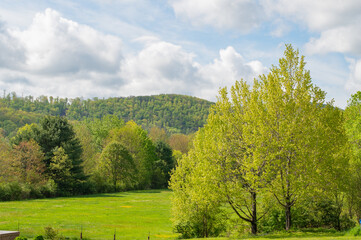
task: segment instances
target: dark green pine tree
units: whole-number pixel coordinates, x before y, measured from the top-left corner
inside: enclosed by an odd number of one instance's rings
[[[54,153],[58,148],[63,148],[64,152],[71,162],[70,174],[66,185],[60,184],[65,181],[57,182],[57,179],[54,179],[61,191],[72,193],[82,193],[81,185],[86,179],[82,165],[83,160],[81,159],[82,149],[80,142],[76,137],[73,127],[69,123],[66,118],[60,117],[46,116],[41,120],[39,128],[35,128],[35,140],[37,141],[45,155],[45,159],[44,160],[50,176],[52,175],[50,166],[54,157]]]

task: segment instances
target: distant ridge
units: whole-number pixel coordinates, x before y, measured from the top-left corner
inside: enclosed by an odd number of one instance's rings
[[[171,94],[165,94],[146,96],[115,97],[103,99],[96,98],[88,99],[76,98],[72,99],[47,96],[42,96],[35,98],[31,96],[19,97],[14,93],[0,98],[0,126],[4,135],[8,135],[27,123],[36,122],[44,115],[58,115],[67,117],[70,120],[75,120],[79,121],[97,118],[101,118],[106,115],[115,115],[126,121],[132,120],[146,129],[156,126],[167,129],[169,133],[181,133],[188,134],[196,131],[205,124],[212,102],[195,97],[183,95]]]

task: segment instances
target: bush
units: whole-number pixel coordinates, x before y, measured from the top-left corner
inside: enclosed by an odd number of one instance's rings
[[[44,237],[42,235],[38,235],[32,240],[44,240]]]
[[[43,197],[47,198],[56,197],[57,190],[57,186],[55,182],[53,180],[49,180],[46,184],[41,186],[40,189],[40,191]]]
[[[28,240],[26,239],[28,238],[19,236],[14,239],[16,240]]]
[[[182,234],[181,238],[197,238],[212,237],[216,237],[226,230],[226,223],[224,214],[221,210],[217,209],[212,209],[212,211],[206,212],[198,212],[195,214],[185,222],[181,222],[175,225],[175,232]]]
[[[284,210],[280,209],[272,209],[264,218],[259,221],[258,227],[260,232],[264,232],[267,233],[275,231],[280,231],[284,229],[285,227],[285,215]]]
[[[357,226],[353,228],[346,233],[346,235],[355,236],[361,236],[361,227],[359,226]]]
[[[58,231],[57,231],[50,226],[46,226],[48,227],[44,227],[44,234],[46,239],[50,239],[52,240],[56,239],[57,235],[58,235]]]

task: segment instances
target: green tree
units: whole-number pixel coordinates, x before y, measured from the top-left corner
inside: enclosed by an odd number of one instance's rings
[[[126,148],[120,143],[115,141],[108,144],[103,151],[101,155],[101,169],[103,169],[103,173],[109,178],[110,178],[113,185],[115,192],[117,189],[117,184],[121,181],[125,187],[134,185],[134,178],[136,171],[136,167],[132,157]]]
[[[217,102],[210,114],[205,129],[195,136],[195,143],[188,157],[193,156],[193,161],[201,163],[205,162],[210,168],[193,166],[189,167],[190,171],[198,171],[199,176],[204,170],[213,175],[204,175],[207,183],[202,189],[212,186],[211,189],[217,189],[219,197],[229,204],[239,218],[251,224],[252,233],[257,233],[257,223],[264,214],[267,206],[259,206],[258,195],[262,197],[265,204],[270,192],[284,209],[285,213],[286,231],[291,228],[291,207],[295,205],[299,199],[315,188],[319,179],[320,173],[326,173],[330,176],[338,171],[347,158],[347,154],[332,152],[336,149],[341,150],[345,145],[345,139],[341,124],[342,116],[330,103],[325,106],[324,101],[325,93],[312,84],[309,73],[305,68],[304,57],[299,58],[298,53],[290,45],[286,45],[284,57],[279,60],[279,67],[273,67],[268,75],[263,75],[250,86],[244,81],[236,82],[229,95],[226,88],[222,89]],[[176,192],[201,183],[192,182],[189,186],[180,184],[180,189],[172,189]],[[184,167],[183,158],[179,163],[174,175]],[[173,182],[182,180],[172,177],[172,186],[176,186]],[[327,182],[333,182],[332,178],[328,178]],[[259,209],[264,212],[259,214]]]
[[[274,177],[271,183],[271,189],[277,201],[285,210],[286,224],[286,230],[289,230],[291,226],[291,207],[297,203],[297,199],[304,196],[316,174],[317,167],[323,160],[322,156],[327,148],[327,139],[322,138],[324,132],[325,126],[322,122],[322,108],[324,104],[325,93],[312,84],[310,74],[305,68],[304,56],[300,57],[298,51],[294,50],[291,45],[286,45],[284,57],[280,59],[278,67],[273,67],[268,75],[260,77],[260,84],[258,90],[261,94],[261,106],[262,114],[260,131],[259,133],[264,143],[261,148],[265,154],[265,158],[272,162]]]
[[[165,188],[168,186],[168,182],[170,179],[170,175],[171,171],[174,167],[174,161],[173,152],[170,146],[166,143],[162,141],[159,141],[155,142],[155,151],[157,158],[157,159],[154,163],[153,167],[152,188]]]
[[[53,155],[51,159],[50,160],[49,167],[50,177],[52,178],[59,188],[64,193],[68,193],[72,191],[73,184],[72,181],[73,180],[71,174],[72,162],[71,160],[65,152],[65,150],[61,147],[56,147],[53,151]]]
[[[11,170],[11,147],[10,145],[3,136],[0,135],[0,182],[9,182],[14,177],[10,170]]]
[[[27,124],[24,126],[18,129],[17,133],[16,134],[12,139],[11,137],[11,142],[16,145],[20,144],[22,142],[30,141],[31,139],[35,139],[35,133],[39,131],[38,129],[39,127],[37,124],[33,123],[31,124]]]
[[[171,177],[170,187],[173,191],[172,199],[172,222],[176,232],[182,233],[183,237],[188,238],[218,236],[224,229],[224,213],[221,207],[224,200],[219,187],[219,173],[210,160],[215,153],[214,149],[208,148],[215,145],[208,139],[208,130],[202,129],[197,134],[194,141],[194,145],[188,154],[183,156],[178,162],[178,165]]]
[[[24,183],[37,184],[45,182],[45,175],[44,173],[45,169],[45,165],[43,161],[45,155],[41,151],[39,145],[33,140],[25,142],[21,142],[13,147],[11,158],[12,164],[12,170],[14,175],[18,176],[18,180]]]
[[[160,141],[167,142],[168,140],[168,136],[166,132],[163,128],[156,127],[152,127],[149,132],[149,135],[150,139],[154,142]]]
[[[86,120],[86,124],[90,130],[91,133],[94,138],[97,145],[100,151],[101,151],[103,147],[106,143],[104,142],[109,135],[110,131],[117,128],[122,128],[120,127],[124,126],[124,121],[113,115],[106,115],[99,119]]]
[[[93,174],[97,167],[97,160],[99,157],[101,153],[95,141],[95,140],[86,124],[83,122],[72,122],[76,136],[79,140],[83,150],[82,153],[81,157],[83,160],[83,165],[85,175],[89,175]]]
[[[82,193],[82,185],[86,178],[83,171],[82,148],[78,139],[76,136],[72,126],[64,117],[58,117],[46,116],[41,120],[39,125],[34,124],[25,126],[19,130],[17,135],[14,137],[13,142],[17,144],[25,140],[34,139],[40,147],[41,151],[44,153],[45,173],[53,178],[57,176],[57,174],[54,175],[53,171],[50,165],[55,154],[60,148],[64,150],[64,153],[71,163],[69,171],[70,171],[68,182],[72,184],[72,187],[67,187],[67,190],[71,189],[72,193]],[[53,179],[56,183],[57,179]],[[64,188],[59,190],[64,191]],[[60,182],[64,180],[59,180]]]
[[[359,91],[352,95],[348,102],[347,106],[345,110],[345,122],[344,124],[349,143],[351,153],[350,162],[349,175],[348,173],[349,187],[348,196],[351,208],[355,211],[357,219],[361,219],[361,184],[360,186],[361,178],[361,113],[361,92]]]
[[[172,148],[172,149],[181,151],[183,154],[188,152],[189,151],[189,147],[191,140],[191,136],[182,134],[174,134],[170,136],[169,140],[169,144]]]
[[[142,189],[151,187],[151,180],[153,173],[153,165],[157,158],[154,146],[152,142],[147,135],[147,132],[145,131],[133,121],[131,121],[126,123],[126,125],[122,127],[117,129],[113,129],[110,133],[108,138],[106,142],[116,141],[122,144],[129,152],[133,158],[137,170],[136,181],[137,182],[136,187]]]

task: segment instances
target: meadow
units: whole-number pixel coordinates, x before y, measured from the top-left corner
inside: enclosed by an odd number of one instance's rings
[[[64,198],[45,199],[7,202],[0,202],[0,230],[16,230],[19,228],[21,235],[30,238],[40,234],[44,234],[44,227],[50,226],[58,231],[62,236],[71,238],[75,237],[79,238],[82,228],[83,238],[96,239],[113,239],[115,231],[116,233],[116,239],[147,239],[149,233],[151,239],[173,239],[178,236],[172,232],[172,228],[170,220],[170,198],[171,192],[166,190],[151,190],[147,191],[136,191],[117,193]]]
[[[30,238],[40,234],[44,234],[44,227],[50,226],[59,232],[59,235],[69,238],[79,238],[82,229],[83,238],[92,239],[114,239],[114,233],[116,233],[116,239],[127,239],[131,240],[151,238],[149,239],[177,239],[178,234],[173,233],[170,218],[170,197],[173,192],[166,190],[143,190],[109,194],[104,194],[74,197],[5,202],[0,202],[0,230],[20,230],[22,236]],[[338,240],[361,239],[361,237],[355,237],[342,233],[326,232],[290,232],[274,233],[270,235],[253,237],[244,236],[240,239],[255,240],[260,240],[281,239],[294,240],[298,239],[307,240]],[[230,238],[208,238],[208,240],[225,240]]]

